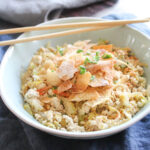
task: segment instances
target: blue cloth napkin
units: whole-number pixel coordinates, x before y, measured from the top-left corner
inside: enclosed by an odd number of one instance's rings
[[[100,139],[92,140],[77,140],[65,139],[53,136],[40,131],[24,123],[13,115],[6,107],[0,99],[0,150],[56,150],[92,150],[150,150],[150,115],[148,115],[140,121],[135,124],[129,128],[115,135],[108,137]],[[130,19],[135,18],[135,16],[128,14],[115,14],[104,17],[106,19],[114,19],[112,20],[121,19]],[[142,24],[137,24],[135,25],[130,25],[133,27],[150,36],[150,30],[146,25]],[[11,35],[2,35],[4,36],[0,36],[0,40],[6,40],[16,38],[17,35],[9,36]],[[0,58],[1,60],[3,56],[7,48],[8,47],[0,47]]]

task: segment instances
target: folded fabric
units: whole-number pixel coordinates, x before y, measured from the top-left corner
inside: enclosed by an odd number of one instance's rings
[[[14,116],[6,107],[3,103],[1,99],[0,102],[0,150],[71,150],[107,150],[149,150],[150,148],[150,115],[148,115],[143,119],[134,125],[122,132],[118,134],[108,137],[100,139],[90,140],[76,140],[59,138],[40,131],[26,124]],[[121,19],[130,19],[135,18],[135,17],[129,14],[113,14],[115,15],[110,15],[105,17],[105,19],[114,19],[112,20]],[[143,24],[138,24],[134,25],[130,25],[133,27],[137,29],[150,36],[150,29],[146,26]],[[9,38],[13,38],[15,37],[5,36],[0,36],[1,39]]]
[[[102,1],[104,0],[5,0],[1,0],[0,3],[0,18],[10,22],[15,23],[21,25],[34,25],[44,21],[49,15],[58,16],[60,16],[59,15],[63,8],[69,9],[83,6],[93,3]]]

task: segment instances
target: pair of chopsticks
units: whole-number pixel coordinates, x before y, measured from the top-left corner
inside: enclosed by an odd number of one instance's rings
[[[27,42],[37,40],[41,40],[45,39],[58,37],[68,35],[74,34],[91,31],[100,30],[110,28],[117,26],[119,26],[129,24],[138,23],[149,22],[150,20],[150,18],[146,18],[144,19],[124,20],[108,21],[95,21],[89,22],[73,23],[55,24],[50,25],[36,26],[27,27],[17,28],[10,29],[0,30],[0,34],[10,34],[26,32],[32,31],[56,29],[71,28],[81,28],[79,29],[74,29],[65,31],[55,32],[57,33],[52,33],[30,37],[18,39],[5,41],[0,42],[0,46],[7,45],[14,45],[12,44]]]

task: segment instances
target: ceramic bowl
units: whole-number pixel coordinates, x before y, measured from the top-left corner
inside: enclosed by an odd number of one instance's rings
[[[18,44],[9,47],[2,61],[0,71],[0,90],[3,101],[12,113],[29,125],[34,127],[40,130],[56,136],[65,137],[63,138],[89,139],[100,138],[112,135],[121,131],[127,128],[135,123],[141,119],[145,116],[150,112],[150,105],[149,103],[143,108],[129,121],[121,125],[110,128],[105,130],[99,131],[79,133],[80,132],[72,132],[60,131],[55,129],[49,128],[41,124],[37,121],[28,113],[24,110],[23,105],[23,99],[19,92],[20,92],[21,83],[20,76],[21,72],[27,67],[33,55],[40,47],[45,45],[49,40],[52,46],[61,45],[65,43],[72,43],[76,41],[81,40],[89,39],[95,42],[99,39],[106,39],[110,41],[114,44],[121,47],[128,47],[132,48],[135,54],[141,61],[147,63],[150,67],[150,39],[142,33],[130,27],[126,26],[121,26],[113,28],[110,29],[100,30],[89,32],[79,34],[71,35],[50,39],[30,42]],[[41,24],[39,25],[44,25],[64,23],[75,22],[92,21],[96,21],[101,20],[97,18],[81,17],[76,18],[71,18],[61,19],[50,21]],[[22,34],[19,38],[28,37],[35,35],[39,35],[45,33],[50,33],[58,31],[62,31],[57,29],[58,30],[36,31],[30,32]],[[150,71],[149,67],[145,69],[145,74],[147,79],[148,85],[150,81]]]

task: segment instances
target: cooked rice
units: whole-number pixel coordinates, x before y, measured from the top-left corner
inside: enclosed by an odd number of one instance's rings
[[[55,48],[49,46],[49,44],[45,47],[40,48],[33,57],[26,71],[22,76],[22,83],[21,92],[24,98],[24,108],[37,120],[44,125],[48,127],[65,131],[80,132],[96,131],[105,129],[119,125],[131,119],[149,100],[149,93],[146,87],[146,80],[144,76],[143,64],[134,56],[129,48],[123,48],[117,47],[105,41],[102,41],[98,43],[92,43],[88,40],[84,41],[79,41],[73,44],[66,44],[63,46]]]

